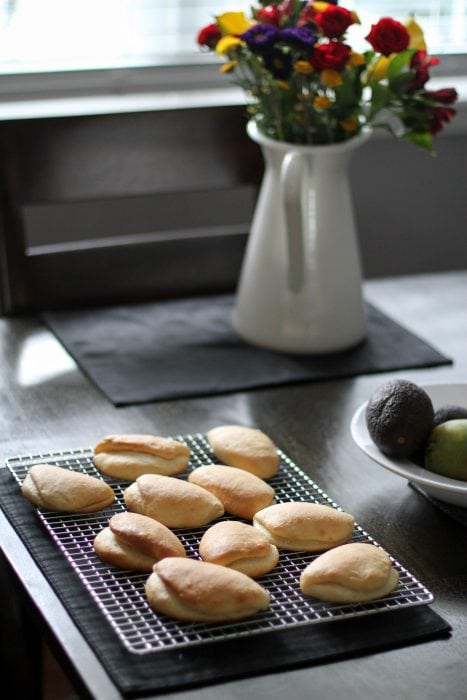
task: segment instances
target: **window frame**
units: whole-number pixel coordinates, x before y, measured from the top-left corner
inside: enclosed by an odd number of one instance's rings
[[[46,72],[25,72],[0,74],[0,102],[19,100],[61,98],[109,94],[126,95],[141,93],[160,94],[178,92],[188,94],[194,91],[222,91],[230,88],[232,93],[240,91],[228,77],[219,72],[221,61],[214,56],[200,53],[199,57],[191,61],[168,62],[157,65],[116,68],[69,70]],[[431,71],[432,77],[454,78],[467,76],[467,53],[465,54],[442,54],[440,64]]]

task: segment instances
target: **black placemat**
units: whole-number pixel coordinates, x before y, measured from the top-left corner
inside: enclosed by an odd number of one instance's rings
[[[216,642],[140,656],[127,652],[79,579],[42,526],[35,509],[21,496],[18,485],[6,468],[0,470],[0,505],[80,630],[123,695],[127,697],[156,693],[315,664],[391,649],[449,635],[451,626],[429,607],[424,605],[360,617],[354,620],[348,619],[272,632],[268,632],[225,642]]]
[[[429,494],[422,488],[413,482],[409,482],[409,485],[428,500],[431,504],[454,520],[467,527],[467,507],[463,507],[450,504],[435,498]]]
[[[47,312],[42,318],[82,369],[114,405],[120,406],[154,401],[210,395],[297,382],[324,380],[393,370],[449,364],[451,360],[370,305],[366,306],[368,338],[354,349],[336,354],[316,356],[299,356],[263,350],[242,341],[232,329],[230,321],[233,299],[231,294],[62,312]]]

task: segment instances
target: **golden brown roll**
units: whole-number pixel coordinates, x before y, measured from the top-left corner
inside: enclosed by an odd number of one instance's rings
[[[174,439],[150,435],[110,435],[104,438],[95,446],[93,459],[95,466],[106,475],[125,480],[132,481],[142,474],[149,473],[172,475],[180,473],[186,469],[189,461],[190,451],[186,445]]]
[[[268,538],[251,525],[237,521],[221,521],[210,527],[202,536],[199,546],[199,553],[203,560],[236,570],[254,578],[264,575],[273,569],[278,564],[279,554],[276,546],[270,543]]]
[[[381,549],[375,545],[364,543],[349,543],[330,550],[319,556],[304,569],[300,578],[300,589],[304,595],[311,596],[324,601],[340,603],[355,603],[375,600],[386,596],[397,588],[399,577],[397,570],[393,567],[390,557]]]
[[[269,537],[270,541],[280,548],[292,551],[322,551],[346,542],[351,538],[354,524],[353,516],[329,506],[305,502],[287,502],[270,506],[256,513],[253,519],[253,525]]]
[[[166,558],[156,564],[146,583],[145,590],[150,605],[157,612],[177,620],[210,623],[233,621],[249,617],[268,607],[270,600],[268,592],[248,576],[240,572],[218,565],[188,558]]]
[[[175,556],[180,557],[187,556],[182,543],[174,533],[161,523],[147,516],[135,513],[122,512],[115,515],[109,520],[109,526],[100,531],[95,538],[93,544],[95,551],[102,560],[120,568],[151,572],[155,563],[165,557]]]
[[[225,425],[211,429],[207,434],[207,439],[215,455],[223,464],[240,468],[252,473],[263,479],[271,478],[276,474],[279,468],[280,460],[277,448],[271,439],[264,433],[257,429],[235,425]]]
[[[222,465],[204,465],[193,470],[188,476],[188,481],[196,484],[206,489],[215,495],[222,503],[226,512],[238,517],[251,520],[257,511],[271,504],[275,497],[275,491],[269,484],[253,474],[238,468]]]
[[[115,500],[115,495],[111,487],[101,479],[79,472],[72,471],[68,469],[48,464],[38,464],[31,467],[22,485],[22,493],[29,501],[38,507],[51,511],[61,512],[86,513],[99,511],[110,505]]]
[[[127,508],[131,511],[143,514],[155,519],[170,528],[191,528],[203,526],[224,514],[224,509],[219,499],[207,490],[179,478],[152,474],[144,474],[136,479],[124,492],[124,498]]]

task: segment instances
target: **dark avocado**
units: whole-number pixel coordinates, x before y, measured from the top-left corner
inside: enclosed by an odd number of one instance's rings
[[[421,448],[424,444],[433,427],[434,415],[434,409],[431,399],[425,391],[414,383],[403,379],[395,379],[388,382],[378,388],[369,399],[366,410],[366,423],[370,436],[379,449],[389,456],[398,457],[407,457]]]
[[[447,404],[440,407],[435,411],[434,420],[434,426],[441,424],[450,420],[461,419],[467,418],[467,408],[451,404]]]

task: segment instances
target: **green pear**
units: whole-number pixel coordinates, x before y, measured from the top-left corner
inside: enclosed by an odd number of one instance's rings
[[[453,419],[442,423],[436,426],[431,432],[428,438],[425,451],[425,465],[426,469],[444,476],[464,481],[467,481],[467,419]]]

